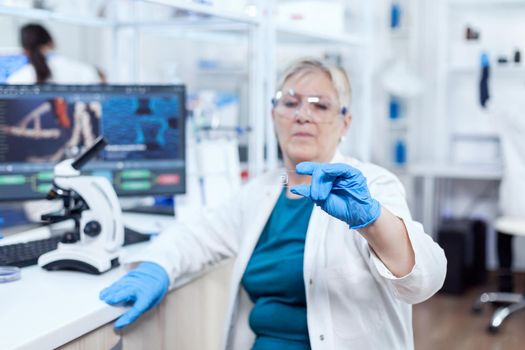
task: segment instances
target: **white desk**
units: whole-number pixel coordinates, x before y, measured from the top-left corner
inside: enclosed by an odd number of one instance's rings
[[[126,272],[122,266],[99,276],[67,271],[46,271],[37,266],[22,268],[22,278],[18,281],[0,284],[0,303],[1,307],[0,328],[0,349],[4,350],[13,349],[51,349],[62,345],[113,320],[123,313],[126,309],[119,307],[111,307],[98,299],[99,291],[108,286]],[[164,226],[170,223],[173,219],[168,217],[134,214],[125,214],[126,225],[141,232],[148,232],[157,231]],[[37,229],[37,231],[19,234],[6,238],[4,244],[16,240],[24,240],[24,235],[33,237],[43,237],[45,230]],[[149,243],[142,243],[124,248],[129,253],[142,249]]]
[[[124,308],[111,307],[98,299],[98,292],[108,286],[125,272],[122,268],[113,270],[100,276],[94,276],[73,272],[48,272],[37,266],[33,266],[22,269],[22,278],[18,281],[0,285],[0,297],[2,308],[2,316],[0,320],[0,349],[52,349],[62,345],[111,321],[124,312]]]
[[[426,230],[435,238],[436,222],[435,218],[436,214],[436,182],[441,179],[488,180],[500,180],[502,176],[502,170],[501,166],[493,165],[469,165],[447,164],[417,164],[409,167],[409,173],[415,177],[422,177],[423,181],[423,224]]]

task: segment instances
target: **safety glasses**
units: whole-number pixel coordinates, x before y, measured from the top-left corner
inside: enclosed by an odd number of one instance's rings
[[[275,112],[279,117],[289,119],[294,119],[300,116],[306,116],[316,123],[332,123],[339,115],[344,116],[347,112],[347,107],[341,107],[330,98],[323,96],[314,96],[316,95],[307,96],[296,93],[293,89],[290,89],[285,93],[278,91],[272,101]]]

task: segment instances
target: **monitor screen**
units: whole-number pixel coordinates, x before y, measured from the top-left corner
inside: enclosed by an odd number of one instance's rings
[[[68,85],[0,85],[0,200],[15,200],[44,198],[52,183],[54,165],[63,159],[75,157],[94,142],[98,135],[104,135],[109,145],[82,169],[82,173],[104,176],[110,180],[119,196],[133,196],[185,193],[185,86],[103,85],[78,86]]]

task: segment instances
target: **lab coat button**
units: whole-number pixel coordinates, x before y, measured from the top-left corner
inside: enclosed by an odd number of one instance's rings
[[[324,335],[321,334],[319,338],[320,338],[321,341],[324,341],[324,337],[325,339]]]
[[[312,285],[313,284],[313,280],[311,279],[309,279],[309,284]]]

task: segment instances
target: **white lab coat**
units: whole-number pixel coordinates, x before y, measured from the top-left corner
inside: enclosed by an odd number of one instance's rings
[[[503,96],[495,100],[490,105],[494,115],[493,120],[500,137],[503,165],[503,174],[500,186],[499,199],[499,206],[503,216],[525,219],[525,103],[523,103],[523,96]]]
[[[370,249],[367,242],[358,232],[350,230],[348,225],[315,207],[311,216],[306,237],[304,256],[304,277],[306,293],[308,327],[312,349],[358,349],[396,349],[405,350],[413,348],[411,304],[422,302],[434,294],[442,285],[446,271],[446,259],[442,250],[423,230],[422,226],[412,220],[405,199],[403,187],[394,175],[375,165],[360,162],[351,158],[344,158],[338,154],[332,162],[347,163],[361,170],[367,179],[371,194],[386,208],[405,221],[415,255],[416,264],[409,274],[401,278],[395,278]],[[252,305],[240,282],[253,250],[282,190],[279,172],[274,172],[256,178],[241,189],[237,196],[216,210],[204,212],[193,220],[175,225],[159,236],[150,249],[133,258],[130,262],[153,261],[163,266],[173,280],[184,279],[190,274],[199,272],[227,257],[235,257],[225,332],[225,349],[242,350],[251,348],[255,336],[249,327],[248,318]]]
[[[51,54],[47,60],[47,62],[52,74],[51,78],[47,83],[64,84],[98,84],[102,82],[95,67],[89,65],[57,54]],[[7,84],[33,84],[37,81],[35,69],[31,64],[27,64],[8,77]]]

